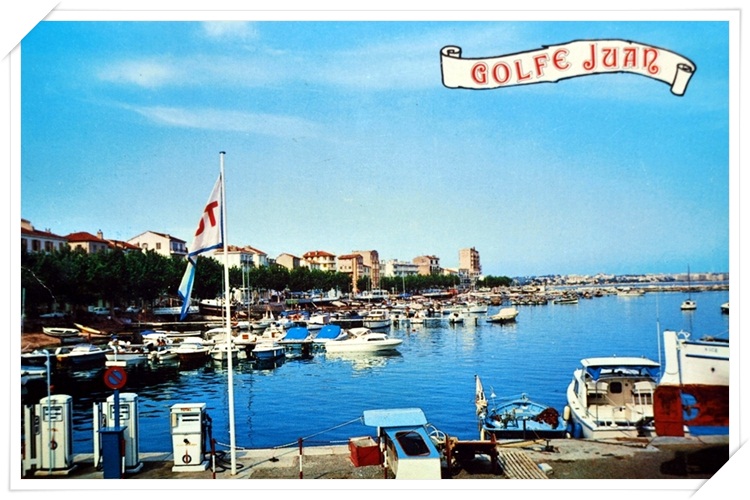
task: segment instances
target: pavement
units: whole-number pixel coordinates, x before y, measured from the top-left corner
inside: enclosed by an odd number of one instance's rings
[[[545,440],[501,443],[504,447],[521,451],[542,469],[549,479],[709,479],[729,458],[728,436],[703,436],[684,438],[663,438],[599,441],[576,439]],[[222,450],[214,455],[204,454],[205,461],[199,464],[185,464],[176,460],[171,452],[139,454],[140,463],[135,470],[125,472],[120,479],[380,479],[393,477],[392,472],[379,465],[354,466],[348,445],[305,446],[301,456],[299,448],[236,450],[234,465],[228,450]],[[74,456],[72,471],[38,471],[26,475],[21,482],[29,484],[50,480],[91,479],[104,479],[104,471],[96,468],[91,453]],[[443,478],[464,479],[505,479],[506,475],[493,469],[488,456],[479,455],[450,470],[444,470]],[[64,487],[67,483],[63,481],[55,487]]]

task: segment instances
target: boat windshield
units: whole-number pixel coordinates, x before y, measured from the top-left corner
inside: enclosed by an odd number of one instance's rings
[[[430,451],[420,434],[414,431],[405,431],[396,433],[396,437],[401,447],[408,456],[429,455]]]
[[[659,367],[645,366],[594,366],[586,368],[586,372],[591,376],[593,380],[598,380],[603,377],[613,377],[617,376],[636,377],[642,377],[657,378],[659,375]]]

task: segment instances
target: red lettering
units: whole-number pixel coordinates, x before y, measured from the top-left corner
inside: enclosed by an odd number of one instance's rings
[[[493,79],[499,84],[504,84],[508,82],[511,76],[511,70],[507,63],[499,62],[493,66],[492,73]],[[500,75],[500,70],[502,68],[504,75],[501,79]]]
[[[596,60],[597,62],[596,53],[596,44],[590,44],[590,50],[591,57],[589,61],[584,61],[583,66],[584,70],[590,71],[596,68]]]
[[[557,70],[565,70],[569,68],[570,64],[566,61],[566,57],[570,52],[566,49],[558,49],[553,55],[553,64]]]
[[[604,48],[603,50],[602,63],[604,67],[613,68],[617,67],[617,53],[618,55],[617,49],[613,48]]]
[[[216,217],[214,211],[219,205],[218,201],[213,201],[206,206],[204,210],[204,214],[208,216],[211,227],[214,227],[216,224]],[[195,236],[201,235],[205,228],[204,218],[202,217],[200,221],[199,226],[195,234]]]
[[[515,59],[514,64],[516,71],[517,77],[516,77],[518,82],[520,82],[524,80],[529,80],[527,79],[531,78],[531,73],[523,74],[523,70],[521,65],[522,61],[520,60],[516,60]]]
[[[660,72],[660,67],[656,63],[658,56],[658,50],[653,48],[645,48],[643,51],[643,64],[649,74],[656,74]]]
[[[637,63],[637,49],[633,47],[626,47],[624,50],[623,64],[623,68],[635,68]]]
[[[478,84],[483,85],[487,83],[487,65],[484,63],[477,63],[472,67],[471,72],[471,78]]]
[[[533,57],[536,71],[537,78],[544,75],[544,69],[547,65],[547,60],[548,62],[549,56],[545,53]]]

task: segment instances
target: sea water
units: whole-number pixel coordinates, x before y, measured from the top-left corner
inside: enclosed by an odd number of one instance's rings
[[[404,342],[391,354],[328,354],[321,352],[308,359],[288,359],[276,366],[260,367],[243,359],[232,364],[235,447],[239,449],[297,446],[300,437],[305,445],[344,444],[353,436],[375,435],[376,429],[364,426],[360,418],[365,410],[395,408],[421,408],[432,425],[458,439],[479,439],[474,402],[476,374],[481,378],[488,401],[524,394],[561,412],[566,404],[565,394],[574,370],[582,358],[600,356],[643,356],[662,362],[661,333],[664,329],[691,331],[693,337],[728,336],[729,318],[719,307],[728,300],[729,291],[712,291],[692,294],[699,306],[696,311],[684,312],[679,309],[686,294],[677,292],[651,292],[639,297],[606,296],[580,300],[578,304],[520,306],[516,322],[507,324],[488,323],[483,315],[462,324],[431,327],[413,325],[387,328],[386,332]],[[139,452],[172,452],[170,414],[173,404],[203,403],[218,450],[229,446],[230,403],[227,366],[209,361],[205,367],[182,371],[176,363],[128,368],[128,380],[121,392],[137,393]],[[55,375],[55,393],[74,396],[74,453],[91,453],[93,449],[93,403],[104,401],[114,393],[102,383],[102,371]],[[489,315],[498,309],[491,306]]]

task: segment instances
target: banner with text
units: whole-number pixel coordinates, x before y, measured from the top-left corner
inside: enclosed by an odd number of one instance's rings
[[[443,85],[449,88],[472,89],[492,89],[537,83],[553,83],[561,80],[594,74],[613,73],[635,73],[661,81],[670,85],[672,94],[682,96],[696,68],[695,64],[683,56],[661,48],[624,40],[604,39],[575,41],[564,44],[544,47],[538,50],[484,58],[462,58],[461,47],[448,46],[441,48],[441,62]]]

